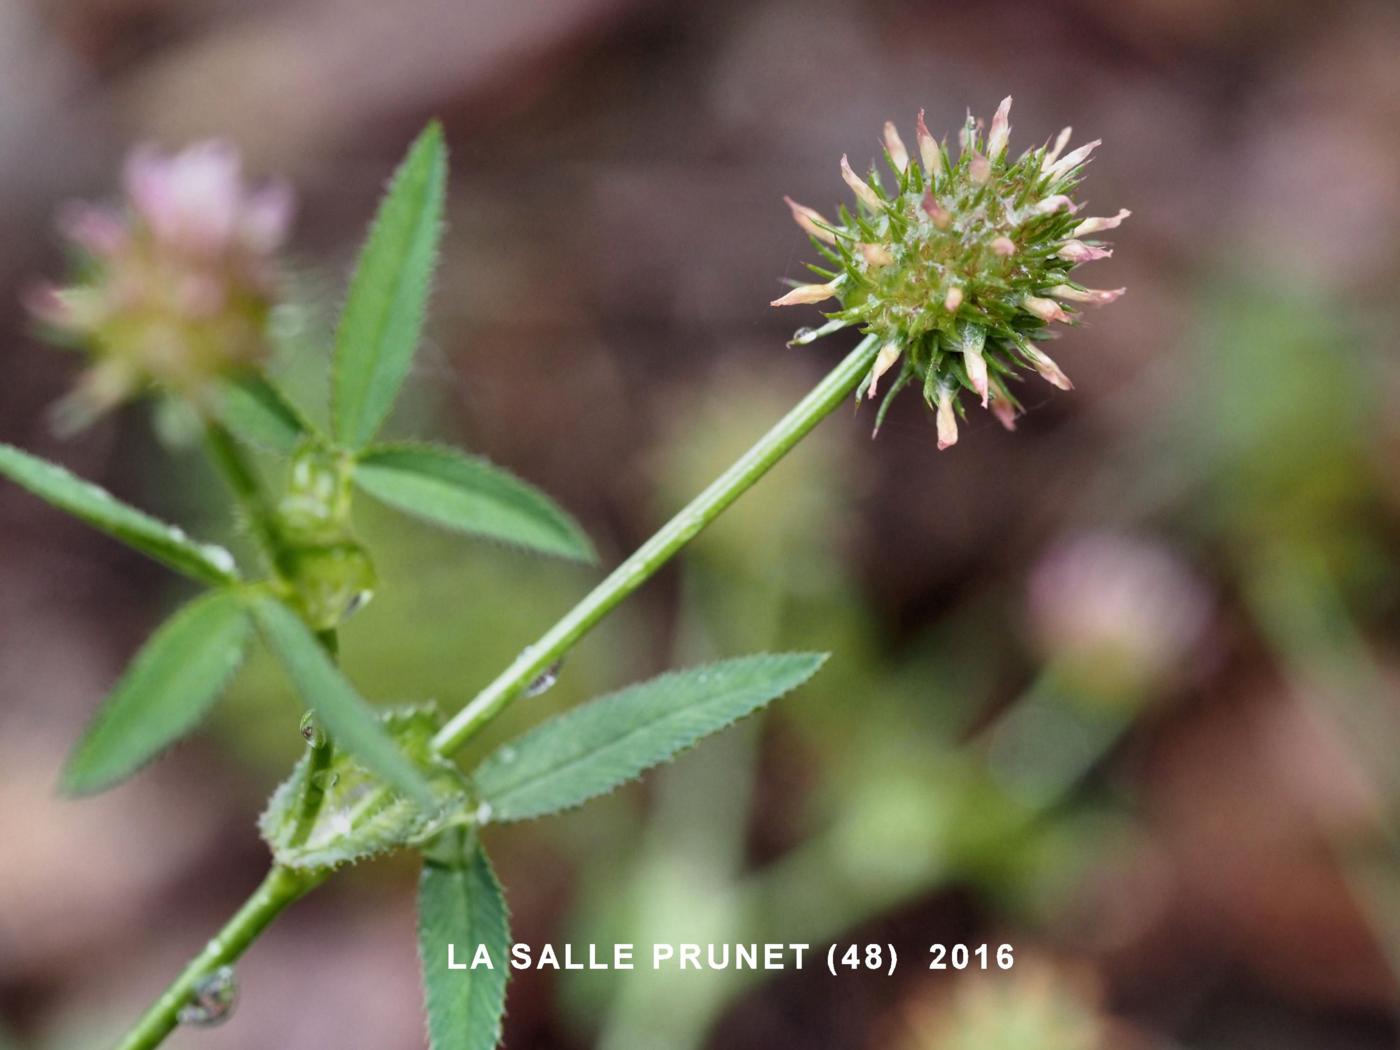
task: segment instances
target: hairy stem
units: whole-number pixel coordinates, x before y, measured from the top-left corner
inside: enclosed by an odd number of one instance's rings
[[[318,885],[328,873],[297,872],[275,865],[261,884],[226,925],[186,967],[118,1045],[117,1050],[148,1050],[159,1045],[177,1025],[180,1010],[188,1002],[197,983],[210,973],[237,960],[262,931],[283,909]]]
[[[707,488],[622,563],[535,643],[523,650],[516,660],[437,733],[432,746],[444,756],[457,750],[510,703],[624,599],[633,592],[769,470],[819,422],[850,395],[871,366],[878,340],[868,336],[786,415]]]
[[[619,566],[440,730],[431,744],[443,756],[460,747],[526,689],[544,671],[746,491],[854,391],[871,366],[879,343],[873,336],[865,338],[787,414],[727,470]],[[330,871],[299,873],[275,866],[267,879],[227,925],[188,966],[126,1038],[117,1050],[144,1050],[158,1045],[177,1023],[177,1014],[199,979],[237,958],[280,910],[316,886]],[[262,504],[244,502],[248,491],[241,482],[253,479],[227,432],[210,425],[211,450],[247,510]],[[276,535],[267,550],[275,561]]]

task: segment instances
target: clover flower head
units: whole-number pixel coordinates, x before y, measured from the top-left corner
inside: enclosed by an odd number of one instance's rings
[[[145,145],[132,150],[125,163],[123,207],[74,202],[60,210],[59,231],[81,259],[74,279],[67,286],[42,285],[31,292],[29,306],[34,317],[59,340],[86,349],[94,363],[73,394],[59,404],[56,421],[71,430],[149,386],[201,399],[213,379],[253,366],[266,352],[265,326],[277,296],[277,254],[286,240],[293,206],[291,190],[277,181],[253,188],[244,181],[238,152],[226,143],[210,140],[169,155]]]
[[[839,301],[823,326],[798,330],[789,345],[803,345],[851,325],[878,339],[881,347],[857,395],[874,399],[883,378],[892,377],[876,418],[876,431],[896,393],[915,382],[936,414],[939,449],[956,443],[965,390],[1012,430],[1020,407],[1007,382],[1030,369],[1060,389],[1071,389],[1069,378],[1037,344],[1051,335],[1050,325],[1076,322],[1078,306],[1112,303],[1125,289],[1087,289],[1069,276],[1075,267],[1113,254],[1095,235],[1116,228],[1130,213],[1125,209],[1110,217],[1080,218],[1072,195],[1098,140],[1066,152],[1071,129],[1066,128],[1053,143],[1013,156],[1008,152],[1011,98],[1007,97],[986,129],[969,114],[960,134],[957,156],[929,133],[921,111],[916,124],[916,149],[911,152],[892,123],[884,125],[883,153],[892,174],[889,186],[874,168],[863,178],[843,155],[839,173],[856,198],[855,209],[842,205],[835,220],[787,198],[795,222],[807,233],[827,264],[809,266],[823,280],[794,287],[771,305],[786,306]]]
[[[1033,570],[1028,589],[1028,614],[1032,633],[1043,654],[1080,685],[1098,694],[1131,696],[1170,682],[1200,649],[1212,621],[1213,603],[1207,586],[1176,552],[1149,539],[1122,533],[1094,531],[1076,535],[1053,545]]]

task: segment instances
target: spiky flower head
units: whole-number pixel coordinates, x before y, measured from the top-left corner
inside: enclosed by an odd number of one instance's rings
[[[58,406],[56,422],[69,429],[82,425],[101,412],[149,387],[200,400],[213,379],[250,367],[264,355],[266,322],[276,296],[276,254],[285,241],[293,205],[289,187],[275,182],[254,189],[245,183],[238,153],[226,143],[209,140],[169,156],[147,146],[133,150],[124,166],[124,207],[74,202],[60,212],[60,230],[78,253],[80,264],[74,280],[65,287],[41,286],[31,292],[30,311],[58,340],[83,348],[94,362],[74,393]]]
[[[809,267],[823,280],[798,286],[773,302],[776,307],[839,300],[823,326],[798,330],[791,345],[803,345],[851,325],[878,338],[881,348],[857,394],[873,399],[887,373],[890,383],[876,418],[876,430],[896,393],[915,382],[936,414],[939,449],[956,442],[963,390],[969,392],[1010,430],[1020,407],[1007,382],[1030,369],[1061,390],[1071,388],[1069,379],[1037,343],[1052,336],[1051,324],[1076,322],[1078,306],[1110,303],[1125,291],[1089,289],[1070,278],[1075,267],[1113,254],[1095,235],[1117,227],[1130,213],[1124,209],[1110,217],[1081,219],[1072,196],[1097,141],[1067,152],[1069,127],[1054,142],[1010,158],[1009,96],[1003,101],[987,129],[970,115],[960,132],[957,156],[929,133],[921,111],[917,121],[916,150],[910,153],[892,122],[884,125],[884,157],[893,175],[888,188],[874,167],[863,179],[842,156],[840,174],[857,199],[854,211],[842,204],[835,222],[788,198],[793,217],[830,265]]]

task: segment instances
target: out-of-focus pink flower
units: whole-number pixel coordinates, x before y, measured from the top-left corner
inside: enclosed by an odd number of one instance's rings
[[[1187,657],[1200,645],[1211,620],[1212,602],[1206,587],[1182,558],[1164,546],[1142,538],[1117,533],[1093,532],[1076,536],[1051,548],[1034,570],[1029,584],[1028,613],[1034,639],[1047,659],[1100,687],[1137,691],[1170,680]]]
[[[149,146],[136,147],[128,156],[123,173],[125,208],[76,202],[64,206],[57,217],[60,234],[88,259],[80,277],[68,287],[36,286],[27,297],[31,313],[44,327],[91,352],[95,365],[58,409],[56,419],[70,430],[150,386],[200,400],[213,379],[254,365],[266,353],[265,324],[277,295],[277,254],[288,237],[294,198],[288,185],[274,181],[254,188],[245,181],[237,151],[227,143],[210,140],[169,155]]]

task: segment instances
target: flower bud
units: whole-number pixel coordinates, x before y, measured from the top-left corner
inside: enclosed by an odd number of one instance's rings
[[[1043,173],[1053,180],[1057,179],[1068,173],[1086,161],[1095,149],[1101,144],[1101,140],[1095,140],[1074,150],[1050,164]]]
[[[1127,209],[1120,209],[1116,215],[1111,217],[1092,217],[1084,220],[1072,230],[1072,236],[1076,238],[1087,236],[1100,232],[1117,228],[1132,213]]]
[[[1072,127],[1066,126],[1060,132],[1051,148],[1047,150],[1042,160],[1042,172],[1058,158],[1067,144],[1072,134]]]
[[[909,160],[908,152],[893,122],[887,121],[884,126],[884,139],[885,147],[895,168],[899,172],[903,172],[907,167]]]
[[[842,178],[855,194],[859,201],[872,212],[880,212],[882,208],[880,199],[866,182],[858,176],[850,166],[847,156],[843,154],[840,164]]]
[[[1089,244],[1076,240],[1068,240],[1060,247],[1057,253],[1059,257],[1075,263],[1084,263],[1112,257],[1112,250]]]
[[[1059,389],[1067,391],[1073,389],[1073,384],[1061,369],[1051,358],[1038,348],[1028,343],[1022,346],[1023,352],[1041,377]]]
[[[1036,216],[1052,214],[1060,210],[1066,210],[1072,213],[1077,209],[1071,198],[1063,194],[1052,194],[1039,201],[1031,208],[1031,213]]]
[[[1034,296],[1028,296],[1023,299],[1022,304],[1027,311],[1044,321],[1068,322],[1071,318],[1063,311],[1060,304],[1051,299]]]
[[[953,218],[952,214],[938,203],[931,193],[926,193],[921,203],[923,209],[935,226],[945,231],[951,226]]]
[[[940,147],[926,126],[924,115],[924,110],[920,109],[916,123],[916,134],[921,162],[926,173],[930,175],[936,175],[941,172],[943,167]]]
[[[791,197],[785,196],[784,200],[791,210],[793,219],[804,232],[828,244],[835,244],[837,239],[831,228],[831,224],[815,210],[795,202]]]
[[[870,374],[867,396],[871,400],[876,396],[878,380],[897,362],[901,352],[901,347],[895,343],[887,343],[879,350]]]
[[[951,389],[940,389],[936,399],[937,407],[936,412],[937,446],[940,451],[957,444],[958,436],[958,427],[954,407],[954,395]]]
[[[989,156],[994,160],[1000,157],[1005,150],[1009,139],[1010,128],[1009,123],[1009,113],[1012,102],[1011,96],[1007,96],[1000,104],[992,120],[988,136],[987,151]]]
[[[1126,288],[1110,289],[1112,290],[1082,288],[1070,285],[1062,284],[1049,289],[1049,294],[1068,301],[1079,302],[1095,305],[1106,305],[1113,302],[1126,292]]]
[[[895,257],[886,245],[863,243],[859,246],[863,257],[868,264],[873,267],[880,267],[887,266],[893,263]]]
[[[817,303],[833,297],[837,291],[836,281],[822,284],[811,284],[797,286],[783,296],[772,301],[769,305],[776,306],[785,306]]]

